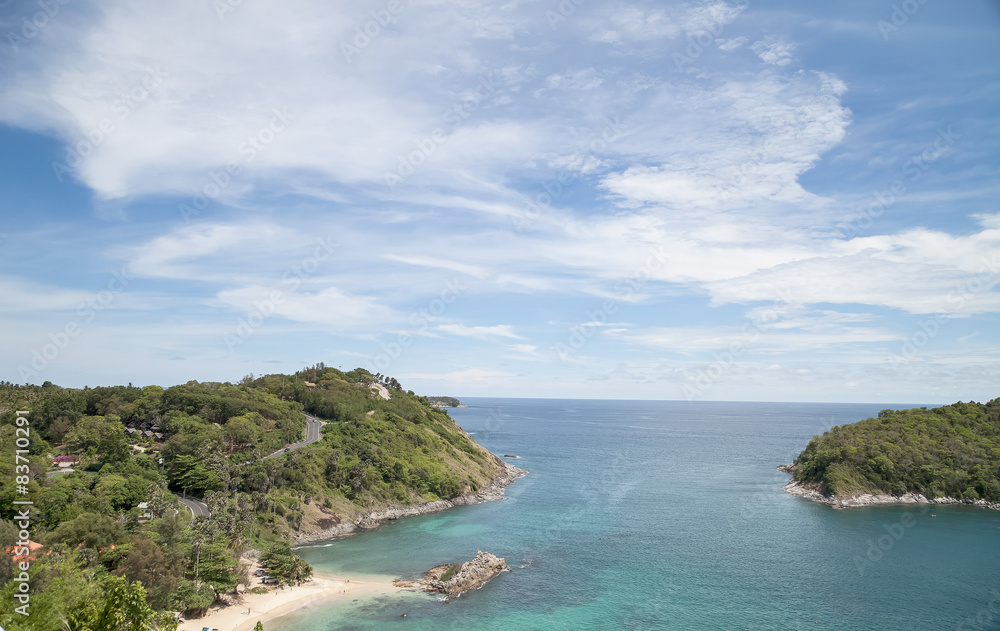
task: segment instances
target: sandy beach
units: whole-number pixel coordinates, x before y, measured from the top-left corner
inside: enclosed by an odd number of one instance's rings
[[[202,618],[187,620],[178,626],[178,631],[200,631],[205,627],[222,631],[252,631],[258,621],[265,622],[321,599],[335,602],[339,599],[346,604],[362,598],[398,593],[404,590],[393,585],[391,578],[356,577],[315,574],[312,580],[296,587],[275,588],[264,594],[241,593],[239,602],[225,608],[213,608]]]

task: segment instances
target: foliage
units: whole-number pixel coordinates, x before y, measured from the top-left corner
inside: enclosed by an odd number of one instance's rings
[[[237,384],[193,381],[169,388],[122,386],[75,389],[0,382],[0,475],[0,514],[13,515],[13,500],[31,499],[33,538],[46,546],[45,554],[32,562],[32,620],[40,629],[140,629],[159,622],[159,612],[181,610],[194,617],[203,613],[220,594],[250,584],[247,567],[238,560],[251,546],[263,550],[272,575],[287,584],[310,577],[313,569],[290,550],[290,537],[307,519],[336,521],[378,506],[450,498],[485,485],[498,471],[497,459],[476,444],[444,412],[429,405],[428,399],[405,391],[395,378],[360,369],[344,372],[318,364],[292,375],[247,376]],[[305,437],[305,411],[325,421],[321,441],[267,458]],[[15,462],[17,434],[16,410],[30,410],[30,448]],[[212,517],[193,518],[177,499],[182,492],[206,502]],[[0,558],[1,595],[12,595],[15,584],[9,559]],[[160,442],[126,432],[126,428],[154,427],[168,436]],[[76,461],[73,472],[47,477],[54,461]],[[14,524],[0,519],[0,543],[17,536]],[[15,619],[0,616],[0,624],[9,631],[22,628]],[[16,475],[27,475],[26,494],[15,488]]]
[[[440,579],[442,582],[446,582],[452,578],[458,571],[462,566],[461,562],[455,564],[451,564],[446,571],[442,574]]]
[[[427,399],[430,405],[441,407],[458,407],[462,405],[459,399],[453,397],[443,396],[429,396]]]
[[[795,480],[824,483],[831,493],[847,496],[865,492],[900,495],[913,492],[930,497],[948,496],[958,499],[987,499],[1000,502],[1000,398],[984,404],[960,402],[935,409],[918,408],[896,411],[884,410],[875,418],[866,419],[855,424],[835,427],[821,436],[815,436],[796,460]]]
[[[293,584],[298,581],[310,578],[312,574],[312,568],[300,558],[295,555],[288,544],[282,543],[275,543],[270,546],[261,558],[262,564],[266,566],[269,575],[278,580],[282,584]]]

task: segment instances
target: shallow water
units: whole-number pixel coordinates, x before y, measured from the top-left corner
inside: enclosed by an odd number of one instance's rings
[[[412,594],[343,606],[315,604],[267,624],[268,631],[325,631],[335,629],[584,629],[1000,629],[1000,512],[961,507],[890,506],[838,511],[781,492],[788,477],[774,468],[792,460],[813,435],[899,405],[593,401],[518,399],[468,399],[468,408],[448,410],[454,419],[491,451],[522,456],[513,463],[531,472],[508,488],[507,499],[389,523],[378,530],[299,550],[318,570],[413,577],[440,563],[470,560],[480,548],[504,557],[514,570],[446,604],[427,594]]]

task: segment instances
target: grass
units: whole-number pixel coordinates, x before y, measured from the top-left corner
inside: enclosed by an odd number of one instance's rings
[[[443,582],[446,582],[452,578],[458,571],[461,567],[462,564],[457,563],[455,564],[451,564],[449,568],[442,575],[440,580]]]

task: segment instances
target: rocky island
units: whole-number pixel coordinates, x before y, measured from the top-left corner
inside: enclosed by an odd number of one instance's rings
[[[410,580],[397,580],[394,584],[399,587],[421,587],[430,591],[436,591],[450,595],[459,594],[468,590],[478,588],[501,573],[509,570],[504,558],[499,558],[488,552],[478,551],[476,556],[473,560],[459,564],[445,564],[434,567],[425,573],[424,577],[416,581]]]
[[[878,416],[849,425],[835,427],[821,436],[815,436],[792,465],[782,465],[777,469],[794,476],[785,488],[786,492],[838,508],[907,503],[962,504],[1000,510],[1000,398],[985,404],[961,402],[933,409],[883,410]]]

